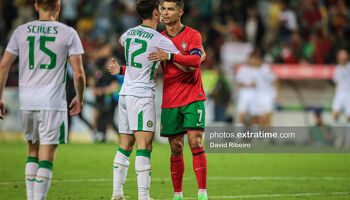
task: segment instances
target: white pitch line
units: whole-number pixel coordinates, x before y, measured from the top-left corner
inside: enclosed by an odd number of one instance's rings
[[[335,181],[350,181],[350,177],[346,178],[340,177],[208,177],[207,180],[216,181],[214,180],[231,181],[239,181],[237,180],[247,181],[252,180],[256,181],[277,180],[284,181],[297,180],[295,181],[302,180],[314,180]],[[53,183],[68,183],[87,182],[108,182],[112,181],[112,179],[102,178],[100,179],[74,179],[56,180],[52,180]],[[8,181],[6,182],[0,182],[0,185],[17,184],[23,184],[26,182],[22,181]],[[169,178],[152,178],[152,181],[171,181],[171,179]],[[196,178],[183,178],[184,181],[194,180]],[[127,181],[136,181],[135,177],[134,179],[127,179]]]
[[[293,197],[312,196],[319,196],[328,195],[326,196],[333,195],[331,196],[340,195],[350,195],[350,192],[334,192],[330,193],[306,193],[288,194],[270,194],[252,195],[248,195],[230,196],[211,196],[208,198],[213,199],[229,199],[246,198],[262,198],[281,197]],[[183,199],[189,199],[187,200],[193,199],[197,199],[197,197],[187,197]],[[170,199],[154,199],[157,200],[172,200]]]

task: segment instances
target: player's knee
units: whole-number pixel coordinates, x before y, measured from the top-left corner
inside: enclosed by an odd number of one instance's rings
[[[179,141],[175,142],[171,144],[171,148],[172,156],[180,156],[182,154],[183,150],[183,143]]]
[[[191,149],[199,148],[202,147],[202,138],[201,136],[197,136],[192,138],[189,140],[189,145]]]

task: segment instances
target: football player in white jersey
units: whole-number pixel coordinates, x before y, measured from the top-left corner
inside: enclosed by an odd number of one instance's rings
[[[65,89],[67,60],[69,61],[74,71],[74,81],[77,94],[69,106],[71,115],[77,115],[82,111],[85,86],[85,75],[83,67],[81,54],[84,53],[81,42],[75,30],[57,21],[61,5],[59,0],[36,0],[35,4],[35,8],[39,13],[39,20],[27,23],[18,27],[13,33],[0,64],[0,118],[4,119],[5,108],[2,96],[10,67],[17,57],[19,57],[19,96],[22,121],[26,139],[28,143],[28,157],[25,169],[27,197],[28,200],[42,200],[46,198],[49,189],[52,176],[53,162],[58,144],[62,144],[67,142],[67,107]]]
[[[261,59],[261,54],[257,54],[255,57],[256,61],[256,65],[258,70],[258,74],[256,83],[256,87],[257,103],[256,103],[259,115],[259,125],[262,127],[270,127],[271,125],[271,118],[274,107],[274,103],[277,95],[277,83],[276,76],[271,69],[269,64],[263,62],[262,57]]]
[[[333,81],[336,86],[336,90],[332,105],[334,122],[335,126],[339,126],[339,118],[342,110],[344,112],[348,121],[348,127],[350,124],[350,72],[349,55],[346,50],[340,50],[337,55],[338,64],[335,69],[333,77]],[[336,134],[335,145],[336,147],[340,147],[344,145],[347,147],[350,147],[350,133],[348,132],[344,134]]]
[[[248,125],[259,125],[259,114],[257,105],[256,84],[258,77],[258,70],[256,66],[256,60],[254,56],[254,51],[250,56],[248,60],[247,64],[242,65],[238,72],[236,76],[236,81],[239,89],[238,96],[237,108],[238,116],[238,121],[237,126],[242,126],[246,124],[246,118],[247,114],[251,116],[251,120]]]
[[[119,74],[120,70],[125,76],[119,99],[119,121],[120,145],[114,160],[113,187],[113,192],[112,199],[124,199],[123,189],[129,165],[129,158],[136,140],[137,148],[135,162],[135,170],[137,174],[138,190],[138,200],[148,200],[151,177],[151,172],[150,157],[152,149],[152,142],[155,130],[155,105],[154,101],[155,81],[154,76],[159,63],[150,61],[148,57],[151,52],[155,52],[158,48],[170,53],[180,53],[173,43],[155,30],[160,21],[159,0],[137,0],[136,9],[144,21],[141,25],[130,29],[123,34],[120,39],[120,43],[125,49],[125,54],[127,69],[121,69],[118,63],[113,59],[111,64],[108,68],[112,75]]]

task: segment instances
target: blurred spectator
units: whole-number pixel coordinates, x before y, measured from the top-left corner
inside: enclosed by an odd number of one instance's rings
[[[119,19],[121,20],[122,28],[122,32],[120,33],[124,33],[125,32],[132,27],[133,27],[137,26],[140,22],[140,20],[137,15],[136,13],[135,6],[133,6],[133,7],[127,4],[122,4],[123,8],[122,9],[123,11]],[[129,0],[128,2],[130,2]]]
[[[2,5],[2,12],[1,12],[3,20],[4,20],[5,24],[5,34],[7,35],[12,28],[14,28],[13,25],[13,21],[18,17],[17,12],[18,14],[17,9],[14,4],[16,2],[12,0],[2,0],[2,2],[0,2]]]
[[[316,0],[300,0],[301,12],[301,23],[303,30],[304,36],[308,38],[311,33],[317,33],[321,30],[322,26],[322,16],[319,7],[318,1]]]
[[[349,32],[349,26],[350,12],[346,5],[345,1],[343,0],[338,0],[335,6],[330,9],[330,20],[334,31],[336,32],[340,31],[345,30],[347,29]]]
[[[218,75],[218,79],[214,89],[210,95],[211,97],[214,101],[214,108],[215,116],[214,120],[217,122],[225,122],[227,121],[227,117],[226,112],[230,102],[231,98],[231,89],[229,83],[226,79],[225,75],[219,67],[217,67],[216,70]]]
[[[35,20],[34,18],[34,14],[35,12],[33,6],[33,2],[30,0],[15,0],[14,3],[14,4],[16,7],[18,12],[18,16],[11,22],[13,22],[12,26],[13,24],[12,30],[13,30],[19,26],[27,22]]]
[[[298,27],[297,26],[297,21],[295,13],[290,9],[287,7],[286,3],[282,1],[280,4],[282,10],[279,16],[279,32],[281,39],[287,42],[289,42],[292,34],[293,32],[297,31]]]
[[[99,50],[95,52],[94,58],[95,62],[92,62],[89,68],[88,86],[91,88],[95,96],[95,105],[94,118],[92,126],[95,131],[95,141],[104,142],[108,126],[111,125],[115,132],[118,132],[118,128],[114,123],[114,113],[117,106],[117,101],[113,98],[113,94],[118,91],[120,86],[117,80],[111,76],[105,68],[110,60],[112,53],[112,46],[103,42],[98,45],[100,45]]]
[[[350,51],[350,48],[349,37],[346,37],[345,32],[342,30],[340,30],[336,32],[336,41],[334,47],[334,52],[338,52],[339,50],[344,49],[348,51]]]
[[[263,41],[262,41],[264,37],[265,32],[265,28],[262,21],[261,17],[259,16],[256,8],[254,7],[250,7],[247,11],[247,18],[245,24],[245,28],[246,38],[248,42],[255,46],[261,46]]]
[[[62,18],[66,23],[68,26],[75,27],[78,17],[78,6],[80,5],[81,1],[82,0],[62,0],[62,9],[61,14]]]
[[[0,15],[0,53],[2,53],[2,49],[6,44],[6,25],[4,20],[3,15]],[[3,4],[0,3],[0,13],[3,13]]]

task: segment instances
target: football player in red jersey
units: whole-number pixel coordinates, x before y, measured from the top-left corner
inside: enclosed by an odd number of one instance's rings
[[[184,168],[183,152],[184,142],[184,135],[187,133],[189,143],[193,156],[193,165],[199,187],[198,196],[198,200],[204,200],[208,199],[206,188],[207,164],[206,157],[202,143],[202,138],[205,125],[205,111],[204,102],[206,98],[202,85],[200,65],[205,56],[204,55],[201,36],[199,32],[191,28],[181,24],[181,17],[183,13],[184,4],[183,0],[161,0],[161,13],[163,21],[166,25],[166,29],[162,34],[170,39],[180,51],[182,54],[170,54],[161,50],[150,54],[149,59],[154,62],[162,61],[162,68],[164,76],[163,97],[161,117],[161,136],[168,137],[171,148],[171,173],[174,190],[174,200],[183,200],[182,187]]]

